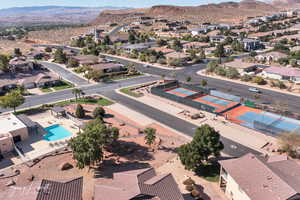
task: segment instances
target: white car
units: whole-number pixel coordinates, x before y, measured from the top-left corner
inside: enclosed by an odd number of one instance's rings
[[[251,92],[260,93],[262,92],[258,89],[253,87],[250,87],[248,90]]]

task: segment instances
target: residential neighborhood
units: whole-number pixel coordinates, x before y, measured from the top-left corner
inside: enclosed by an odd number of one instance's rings
[[[88,22],[67,26],[62,23],[63,17],[57,15],[57,24],[48,25],[46,7],[42,26],[34,20],[31,28],[3,29],[0,35],[0,199],[49,200],[274,200],[300,200],[300,18],[298,4],[290,3],[259,2],[252,0],[237,2],[224,2],[205,5],[183,4],[174,1],[174,6],[149,4],[142,2],[133,4],[125,0],[129,6],[119,7],[100,7],[99,16],[95,16]],[[5,53],[1,42],[14,42],[16,46]],[[210,16],[213,9],[216,21],[211,18],[197,18],[199,9],[203,9],[204,15]],[[54,7],[53,12],[61,9],[82,10],[88,7]],[[230,22],[226,19],[235,12],[244,17],[236,18]],[[52,34],[55,39],[39,39],[44,34]],[[32,7],[36,12],[43,7]],[[222,8],[223,19],[219,17]],[[6,10],[0,8],[0,14]],[[28,27],[23,21],[22,26]]]

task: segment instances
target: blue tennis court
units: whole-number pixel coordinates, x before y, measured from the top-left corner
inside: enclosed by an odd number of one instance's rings
[[[193,95],[197,93],[197,92],[183,88],[176,88],[168,91],[167,92],[178,96],[185,97]]]
[[[231,103],[233,102],[229,102],[212,96],[204,96],[202,97],[201,98],[201,99],[209,102],[217,104],[223,106],[227,106]]]
[[[255,122],[259,122],[261,124],[272,127],[288,132],[296,131],[300,134],[300,121],[284,117],[282,117],[278,115],[266,112],[257,113],[255,112],[247,112],[236,118],[238,119],[245,122],[241,124],[243,125],[251,128],[255,128],[254,125]]]

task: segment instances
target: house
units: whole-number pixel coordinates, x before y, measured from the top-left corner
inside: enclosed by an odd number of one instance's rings
[[[247,51],[252,51],[262,48],[263,46],[259,40],[244,38],[239,40],[244,46],[244,49]]]
[[[129,171],[114,173],[112,180],[104,185],[101,185],[96,183],[94,189],[94,200],[144,200],[184,200],[176,182],[171,173],[167,174],[157,175],[153,168],[147,168],[145,169],[141,169]]]
[[[291,47],[290,50],[290,51],[294,52],[295,51],[300,51],[300,46],[293,46],[295,47]]]
[[[70,180],[65,182],[61,182],[49,180],[44,179],[40,181],[35,181],[28,184],[28,187],[17,187],[19,188],[11,187],[5,191],[0,193],[0,199],[13,200],[17,199],[28,200],[82,200],[83,182],[83,178],[82,177]]]
[[[96,56],[92,55],[80,55],[76,56],[71,57],[76,60],[77,60],[77,61],[81,66],[86,65],[91,65],[96,64],[102,61],[102,59]]]
[[[14,150],[16,142],[17,143],[26,140],[32,132],[32,131],[36,131],[37,127],[37,124],[31,121],[30,119],[23,115],[21,116],[17,116],[11,113],[6,113],[8,114],[1,114],[0,117],[0,125],[1,123],[0,130],[0,155],[3,155],[10,152]]]
[[[214,52],[216,49],[216,47],[208,47],[210,48],[205,48],[204,50],[206,55],[208,55],[214,53]]]
[[[9,74],[5,74],[0,76],[0,93],[4,93],[12,89],[14,89],[18,86],[22,86],[27,89],[30,89],[38,87],[41,88],[53,86],[57,85],[61,83],[61,79],[60,78],[56,73],[44,70],[43,71],[39,70],[28,73],[19,73],[12,76]]]
[[[10,60],[9,63],[9,68],[10,72],[14,73],[25,72],[29,72],[33,71],[36,66],[38,65],[31,61],[28,61],[26,57],[24,56],[21,57],[16,57]]]
[[[151,47],[152,44],[153,46],[153,43],[139,43],[137,44],[126,44],[119,47],[121,49],[122,49],[127,53],[133,53],[135,51],[140,52]]]
[[[264,77],[272,79],[282,80],[286,80],[291,81],[296,83],[300,83],[300,69],[289,67],[278,67],[272,66],[263,70],[262,75]]]
[[[241,75],[246,74],[253,74],[262,67],[260,66],[262,65],[255,64],[257,63],[243,62],[242,59],[235,59],[234,61],[230,62],[224,64],[225,67],[235,68]]]
[[[225,41],[226,37],[222,35],[218,35],[214,36],[210,36],[210,42],[215,43],[221,43]]]
[[[297,162],[290,160],[285,156],[281,155],[277,156],[265,157],[260,156],[249,153],[239,158],[219,161],[221,166],[220,175],[220,187],[225,194],[229,199],[240,200],[300,200],[300,166]]]
[[[193,36],[204,34],[205,34],[210,31],[209,30],[208,28],[193,28],[195,29],[191,29],[190,31]]]
[[[91,68],[97,71],[102,71],[104,73],[118,72],[125,71],[124,65],[116,63],[98,63],[100,64],[95,64],[90,66],[90,68]]]
[[[280,59],[284,58],[288,58],[289,57],[285,54],[280,52],[271,51],[273,52],[270,52],[262,54],[256,56],[255,59],[259,61],[275,62],[276,62]]]
[[[183,44],[183,49],[185,52],[190,49],[197,49],[209,47],[210,45],[209,43],[199,42],[191,42]]]
[[[190,57],[189,56],[188,54],[180,52],[171,52],[173,53],[169,53],[164,56],[166,57],[168,61],[175,60],[175,59],[184,64],[184,62],[185,64],[187,60],[188,61]]]
[[[162,47],[153,47],[149,49],[152,50],[153,50],[157,52],[162,52],[164,55],[170,53],[175,52],[175,50],[173,49]]]
[[[41,50],[35,50],[31,51],[27,56],[29,59],[37,59],[38,60],[44,58],[47,54]]]

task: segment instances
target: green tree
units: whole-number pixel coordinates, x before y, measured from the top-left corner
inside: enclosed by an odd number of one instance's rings
[[[166,40],[160,39],[159,39],[156,41],[157,45],[161,47],[162,46],[164,46],[168,44]]]
[[[257,84],[259,85],[263,85],[267,83],[266,82],[262,77],[257,76],[253,78],[252,81]]]
[[[156,136],[156,129],[152,128],[146,128],[144,131],[145,135],[146,133],[145,138],[146,144],[150,146],[155,142]]]
[[[181,40],[176,39],[173,41],[172,48],[177,51],[181,51],[183,47],[180,41]]]
[[[186,77],[186,82],[191,82],[192,79],[191,76],[187,76],[189,77]]]
[[[67,67],[74,68],[79,66],[79,62],[75,59],[71,57],[71,58],[68,59]]]
[[[104,38],[103,43],[105,45],[110,45],[112,43],[110,38],[107,34]]]
[[[98,118],[102,119],[105,115],[105,110],[101,107],[96,107],[93,112],[93,116],[94,118]]]
[[[16,89],[18,90],[13,90],[8,93],[4,96],[0,98],[0,106],[4,108],[13,108],[14,112],[15,112],[17,107],[21,105],[25,102],[25,98],[22,95],[20,91],[20,90]]]
[[[128,39],[129,43],[134,44],[136,41],[136,37],[134,33],[129,33]]]
[[[56,50],[54,54],[54,61],[58,63],[63,64],[67,62],[67,58],[66,55],[61,48],[60,48]]]
[[[221,62],[221,58],[224,57],[225,57],[225,52],[224,45],[223,44],[219,44],[218,46],[217,44],[216,50],[214,52],[214,56],[219,58],[220,63]]]
[[[218,63],[215,61],[210,61],[207,66],[206,71],[207,72],[211,73],[215,71],[218,66]]]
[[[222,142],[220,140],[220,135],[218,131],[211,127],[207,124],[206,124],[196,129],[195,134],[192,141],[190,143],[180,146],[178,150],[178,154],[183,165],[185,165],[185,168],[189,170],[197,170],[199,167],[207,162],[210,156],[218,157],[220,154],[221,150],[223,150],[224,146]]]
[[[118,129],[114,128],[108,128],[100,119],[96,119],[89,122],[83,130],[83,131],[78,133],[76,137],[72,138],[69,143],[69,145],[73,152],[73,157],[77,162],[77,168],[82,169],[86,166],[91,167],[89,166],[97,164],[103,160],[103,149],[113,141],[118,138]]]
[[[203,79],[201,81],[201,86],[203,87],[207,86],[207,80]]]
[[[50,53],[52,52],[52,48],[48,47],[46,47],[45,50],[45,52]]]
[[[78,104],[76,108],[75,116],[80,119],[84,118],[85,116],[85,111],[81,104]]]
[[[238,78],[240,75],[237,69],[232,67],[228,67],[226,70],[226,77],[232,79]]]
[[[0,55],[0,70],[4,71],[5,72],[9,71],[8,70],[9,59],[8,56],[4,55]]]
[[[21,52],[20,48],[15,48],[14,51],[14,55],[15,57],[19,57],[22,56],[22,52]]]

